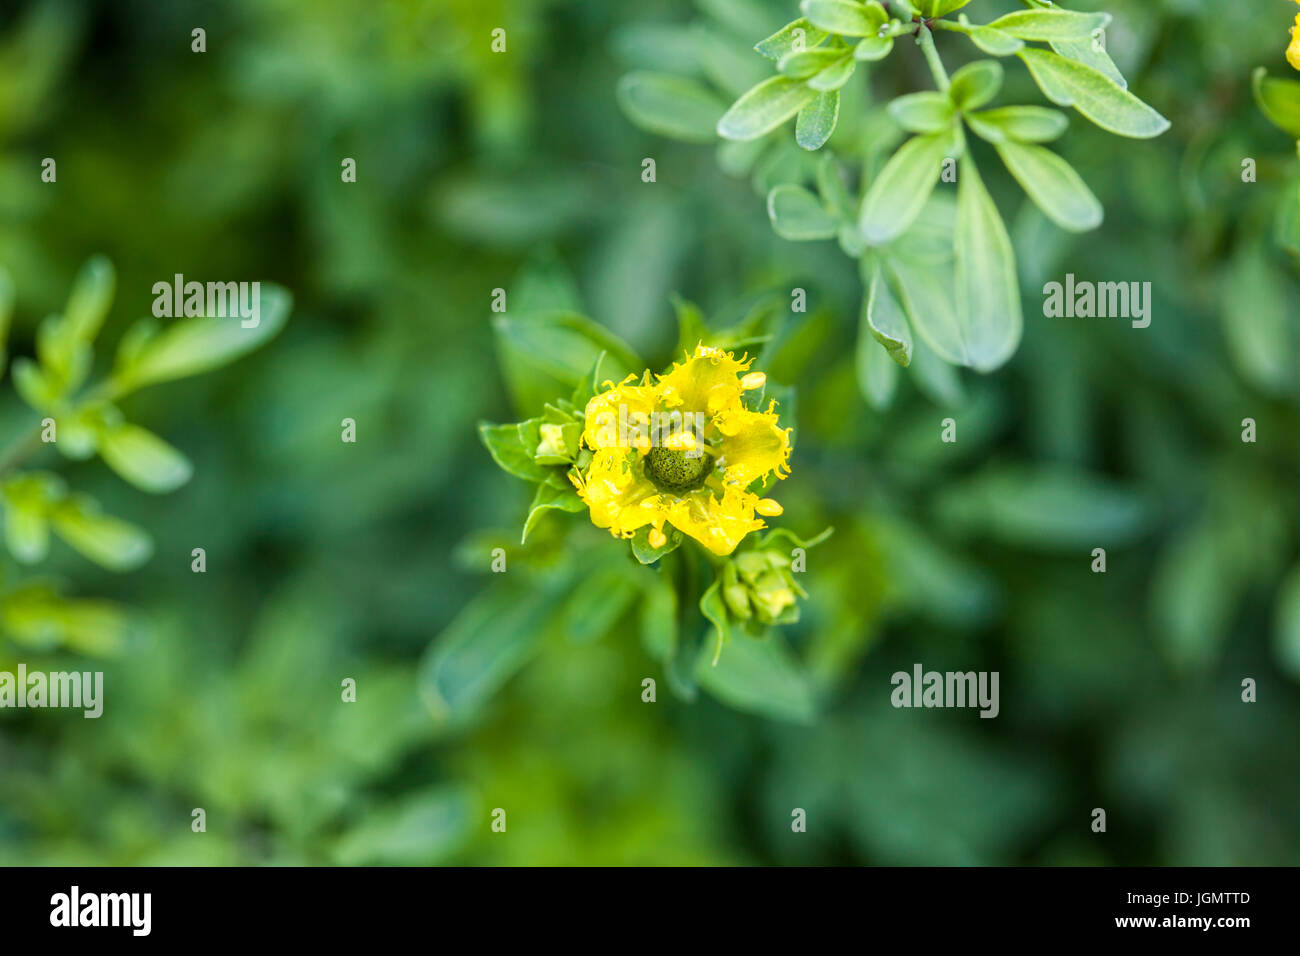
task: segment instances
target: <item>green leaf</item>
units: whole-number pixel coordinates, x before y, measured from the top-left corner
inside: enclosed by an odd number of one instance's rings
[[[23,564],[34,564],[43,560],[48,553],[50,532],[44,506],[37,502],[11,498],[6,493],[4,518],[6,546],[15,559]]]
[[[869,329],[860,323],[855,349],[855,372],[860,392],[871,407],[877,410],[886,410],[892,402],[900,375],[898,366],[886,350],[872,336]]]
[[[987,537],[1008,545],[1052,552],[1086,555],[1099,541],[1116,548],[1135,539],[1144,530],[1148,517],[1147,501],[1124,486],[1090,474],[1062,466],[993,466],[946,489],[937,503],[937,515],[944,524],[963,533]]]
[[[614,564],[593,569],[577,584],[566,603],[560,622],[561,631],[571,643],[586,644],[600,640],[618,623],[642,592],[641,572],[626,562],[620,561]]]
[[[897,150],[873,183],[864,198],[859,224],[863,237],[870,245],[882,245],[902,235],[916,219],[941,176],[944,160],[954,155],[960,148],[961,142],[956,131],[951,128],[942,132],[914,137]]]
[[[333,861],[342,866],[427,866],[443,862],[471,838],[477,821],[476,802],[471,790],[462,784],[445,784],[425,789],[411,795],[405,795],[377,810],[371,809],[354,825],[341,834],[332,852]]]
[[[1294,257],[1300,257],[1300,182],[1292,178],[1286,185],[1278,200],[1274,219],[1273,238],[1276,244]]]
[[[135,321],[128,329],[119,341],[114,361],[114,369],[127,367],[137,362],[146,345],[155,338],[161,329],[160,324],[153,317],[145,317]]]
[[[951,126],[953,115],[953,105],[949,98],[943,94],[935,91],[922,91],[901,96],[890,102],[887,108],[889,114],[903,129],[913,133],[928,134],[941,132]]]
[[[586,406],[601,384],[610,377],[601,374],[605,363],[606,353],[602,350],[595,358],[588,373],[582,377],[571,395],[570,402],[578,411],[584,411]]]
[[[634,371],[640,372],[644,366],[633,350],[617,336],[585,316],[562,310],[545,310],[536,312],[494,315],[493,327],[505,377],[518,406],[532,411],[577,386],[590,371],[595,360],[602,352],[606,353],[603,369],[606,378],[617,381]]]
[[[1009,140],[995,145],[1006,166],[1035,204],[1053,221],[1068,231],[1082,232],[1097,228],[1101,223],[1104,215],[1102,205],[1070,164],[1060,156],[1041,146],[1020,144]]]
[[[539,485],[531,505],[522,531],[521,544],[525,543],[529,534],[546,511],[555,510],[571,513],[577,513],[585,510],[585,505],[573,487],[557,488],[550,484],[544,483]]]
[[[1254,72],[1252,78],[1252,89],[1257,103],[1269,121],[1294,139],[1300,140],[1300,81],[1269,78],[1265,67],[1258,67]]]
[[[58,421],[58,439],[55,445],[59,453],[72,460],[84,460],[93,456],[99,448],[100,434],[110,422],[115,425],[122,420],[120,411],[105,403],[95,402],[76,409],[73,414],[60,417]]]
[[[475,716],[497,691],[533,657],[548,629],[544,626],[555,603],[551,592],[519,589],[498,584],[470,602],[443,632],[431,642],[420,665],[418,678],[421,697],[438,722],[462,723]]]
[[[830,34],[814,26],[805,18],[799,18],[757,44],[754,49],[762,55],[773,61],[779,61],[790,53],[813,49],[828,39]]]
[[[832,152],[823,155],[817,171],[817,187],[822,199],[836,215],[845,218],[853,217],[855,202],[841,177],[839,162]]]
[[[864,37],[854,48],[853,57],[856,61],[872,62],[884,59],[892,50],[894,46],[894,37]]]
[[[893,288],[912,329],[945,361],[956,364],[969,364],[965,330],[961,325],[955,302],[953,265],[949,264],[936,266],[921,264],[899,257],[891,257],[886,262],[887,271],[894,281]]]
[[[26,405],[39,412],[50,411],[59,400],[60,392],[50,382],[45,374],[37,364],[29,358],[24,356],[14,359],[11,368],[15,389]]]
[[[989,26],[949,22],[954,31],[966,34],[981,51],[989,55],[1002,57],[1012,55],[1024,48],[1024,41]]]
[[[794,241],[804,241],[834,238],[839,228],[839,219],[825,208],[816,196],[800,186],[786,184],[775,188],[768,195],[768,212],[774,231],[783,238]]]
[[[952,77],[949,96],[954,107],[959,110],[974,110],[990,102],[1000,90],[1004,75],[1001,63],[995,60],[979,60],[966,65],[957,71]]]
[[[742,637],[730,642],[727,651],[714,667],[708,655],[700,655],[694,672],[699,684],[713,695],[733,707],[779,720],[803,724],[811,723],[817,714],[816,697],[809,677],[799,666],[776,632],[762,639]]]
[[[158,494],[171,492],[187,482],[193,474],[192,464],[183,454],[162,439],[145,429],[130,423],[122,423],[104,430],[99,434],[98,447],[101,457],[118,474],[127,481],[145,491]]]
[[[699,607],[704,616],[715,628],[715,648],[711,664],[716,665],[724,647],[730,639],[729,617],[726,605],[721,593],[722,578],[718,576],[700,598]]]
[[[900,366],[906,367],[910,364],[912,351],[912,337],[905,313],[890,287],[883,269],[878,264],[872,271],[867,295],[864,299],[859,335],[865,331],[885,348],[889,356]]]
[[[737,42],[732,33],[701,19],[690,27],[691,45],[694,49],[696,62],[671,72],[692,73],[697,67],[703,71],[705,77],[725,98],[724,107],[754,84],[771,75],[768,64],[752,56],[750,51]]]
[[[1300,565],[1290,571],[1279,588],[1275,616],[1274,645],[1280,668],[1296,680],[1300,680]]]
[[[109,570],[122,572],[134,569],[149,559],[153,549],[151,539],[143,530],[132,524],[102,513],[97,503],[86,496],[72,496],[56,504],[51,510],[50,515],[56,534],[85,557]]]
[[[1296,351],[1286,313],[1286,291],[1281,280],[1282,273],[1267,257],[1260,243],[1253,241],[1241,246],[1229,264],[1221,285],[1221,322],[1229,353],[1237,369],[1253,386],[1273,395],[1285,394],[1294,380]]]
[[[972,131],[987,141],[995,144],[1011,140],[1028,143],[1050,142],[1060,137],[1068,126],[1068,119],[1065,114],[1050,108],[1034,106],[1008,106],[967,114],[966,120]]]
[[[888,245],[887,252],[890,259],[899,258],[924,266],[952,265],[953,257],[953,238],[956,220],[956,191],[936,191],[931,196],[916,221],[906,233]]]
[[[826,143],[835,129],[839,113],[840,95],[838,90],[820,93],[806,106],[799,112],[796,125],[796,141],[800,147],[811,151],[819,149]]]
[[[889,19],[880,3],[860,3],[853,0],[802,0],[801,9],[805,17],[814,25],[833,34],[852,37],[874,37]]]
[[[45,317],[37,328],[36,352],[47,383],[55,395],[61,397],[75,392],[85,381],[93,361],[93,351],[90,344],[74,335],[71,322],[57,315]]]
[[[1240,596],[1241,582],[1234,577],[1236,569],[1226,566],[1223,535],[1211,522],[1202,521],[1179,534],[1160,556],[1149,590],[1156,643],[1178,671],[1205,671],[1213,661],[1225,639],[1231,618]]]
[[[86,654],[107,655],[119,652],[127,635],[129,622],[122,610],[108,601],[71,600],[61,596],[47,584],[38,582],[25,584],[0,598],[0,628],[16,642],[43,649],[53,646],[65,646],[71,650]]]
[[[682,544],[684,537],[682,533],[672,526],[666,525],[662,528],[666,538],[666,542],[662,547],[656,548],[649,543],[649,535],[651,527],[647,525],[637,529],[630,541],[633,554],[640,564],[652,564],[674,551]]]
[[[817,49],[792,52],[781,58],[777,67],[781,74],[798,79],[806,79],[820,72],[827,67],[840,62],[849,56],[848,52],[842,49],[819,48]]]
[[[1079,13],[1058,8],[1017,11],[1003,16],[988,25],[993,28],[1024,40],[1037,41],[1053,41],[1090,39],[1096,31],[1104,29],[1112,21],[1108,13]]]
[[[1050,44],[1053,50],[1065,58],[1081,63],[1094,69],[1106,76],[1122,89],[1128,89],[1127,81],[1104,48],[1104,34],[1098,33],[1094,37],[1054,41]]]
[[[538,465],[534,459],[535,448],[526,448],[521,440],[518,424],[501,424],[479,423],[478,429],[481,439],[497,465],[511,475],[533,482],[545,482],[549,476],[551,469]]]
[[[111,262],[103,256],[95,256],[86,262],[75,279],[64,314],[71,335],[82,341],[89,342],[96,337],[111,306],[115,292],[116,276]]]
[[[115,368],[112,379],[117,395],[150,385],[195,375],[221,367],[258,348],[275,336],[285,325],[292,303],[291,295],[279,286],[264,284],[260,287],[257,325],[245,327],[239,318],[192,317],[176,321],[141,346],[132,360]]]
[[[617,101],[626,116],[637,126],[651,133],[689,142],[708,143],[716,140],[718,120],[726,110],[727,104],[709,89],[694,80],[669,74],[648,72],[634,72],[621,77],[616,90]]]
[[[809,88],[821,93],[836,92],[844,86],[852,76],[856,69],[857,63],[853,56],[845,55],[809,78],[806,82]],[[838,110],[838,95],[835,102]]]
[[[557,480],[562,470],[550,466],[562,465],[568,467],[576,455],[581,429],[576,423],[566,418],[567,425],[561,431],[566,450],[573,448],[575,455],[550,453],[543,449],[543,441],[541,430],[542,424],[556,424],[550,420],[552,415],[565,416],[563,412],[548,404],[546,408],[547,412],[544,416],[526,420],[517,424],[520,444],[525,450],[532,449],[535,463],[546,468],[547,482],[558,489],[570,488],[570,482]]]
[[[917,5],[919,13],[927,19],[935,19],[943,17],[967,5],[971,0],[918,0]]]
[[[1169,128],[1169,121],[1131,93],[1121,88],[1105,75],[1093,68],[1070,60],[1045,50],[1026,48],[1017,55],[1025,62],[1039,87],[1048,98],[1058,105],[1068,107],[1072,106],[1096,125],[1113,133],[1134,138],[1149,138],[1160,135]]]
[[[955,242],[957,322],[961,332],[962,364],[987,372],[999,367],[1013,355],[1019,343],[1023,322],[1014,252],[1003,221],[972,160],[967,156],[963,158],[959,181]]]
[[[684,73],[696,70],[700,64],[694,42],[694,32],[691,26],[681,23],[653,22],[642,21],[623,24],[614,28],[611,34],[612,49],[619,61],[631,63],[636,66]]]
[[[760,83],[741,96],[727,111],[717,123],[717,133],[725,139],[741,141],[757,139],[778,127],[797,114],[817,94],[801,81],[782,76],[775,76]]]

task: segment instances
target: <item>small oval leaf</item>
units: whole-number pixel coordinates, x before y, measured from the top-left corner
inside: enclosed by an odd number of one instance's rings
[[[1008,141],[996,144],[996,148],[1006,166],[1035,204],[1053,221],[1068,231],[1082,232],[1097,228],[1101,223],[1104,215],[1102,205],[1070,164],[1060,156],[1043,147]]]
[[[1043,93],[1057,105],[1075,108],[1096,125],[1113,133],[1134,138],[1149,138],[1160,135],[1170,127],[1169,121],[1151,107],[1095,69],[1046,50],[1028,48],[1017,54],[1026,64]]]
[[[773,130],[797,114],[817,94],[801,81],[783,76],[775,76],[760,83],[741,96],[717,122],[716,132],[725,139],[742,141],[755,139]]]
[[[620,108],[635,125],[649,132],[679,140],[701,143],[713,142],[717,137],[716,124],[726,109],[726,103],[702,84],[688,78],[667,74],[641,71],[627,74],[618,83],[616,94]]]

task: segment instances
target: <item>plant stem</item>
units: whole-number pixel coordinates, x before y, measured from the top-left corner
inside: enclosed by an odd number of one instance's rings
[[[951,85],[948,75],[940,59],[935,46],[932,32],[930,27],[922,23],[918,32],[917,41],[925,56],[937,86],[940,92],[947,93]]]

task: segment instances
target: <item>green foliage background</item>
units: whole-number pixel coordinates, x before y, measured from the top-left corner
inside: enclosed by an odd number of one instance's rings
[[[35,323],[62,304],[78,266],[97,251],[117,264],[119,293],[104,334],[113,340],[150,307],[152,283],[171,278],[272,280],[294,292],[294,316],[278,340],[232,367],[131,399],[129,412],[191,457],[196,477],[164,499],[134,494],[95,459],[67,469],[68,479],[155,536],[153,560],[130,575],[97,571],[57,544],[50,563],[79,592],[132,606],[138,624],[124,652],[107,660],[0,645],[0,665],[105,670],[105,713],[0,711],[0,863],[574,863],[1285,864],[1300,861],[1300,539],[1300,342],[1294,261],[1275,241],[1275,212],[1297,201],[1295,145],[1258,114],[1249,85],[1255,65],[1280,75],[1294,5],[1266,0],[1227,12],[1218,0],[1111,0],[1110,52],[1138,93],[1174,123],[1159,140],[1121,141],[1074,119],[1061,148],[1106,206],[1100,230],[1072,236],[1046,223],[992,162],[984,174],[1016,241],[1027,321],[1020,352],[995,375],[904,376],[887,408],[866,404],[853,365],[861,291],[855,264],[829,243],[789,243],[775,236],[752,184],[719,171],[713,147],[669,142],[633,127],[615,103],[618,78],[632,68],[699,70],[690,39],[704,29],[752,43],[796,15],[792,2],[651,0],[634,5],[565,0],[58,2],[21,3],[0,22],[0,257],[18,293],[10,354],[31,354]],[[531,490],[498,470],[479,443],[474,424],[533,415],[537,385],[498,351],[488,308],[492,288],[509,289],[511,313],[564,306],[589,316],[660,365],[673,357],[676,292],[720,324],[800,285],[812,307],[786,327],[765,371],[797,392],[798,440],[780,522],[802,534],[838,529],[809,559],[803,620],[787,632],[795,663],[761,693],[733,670],[690,703],[671,693],[648,649],[667,598],[654,575],[580,515],[548,515],[521,549],[517,537]],[[917,661],[934,670],[1000,670],[1002,715],[891,709],[889,675]],[[1071,271],[1081,279],[1151,281],[1152,327],[1040,316],[1041,284]],[[931,86],[920,53],[907,40],[872,76],[878,99]],[[438,667],[447,646],[474,649],[472,682]],[[0,437],[24,433],[35,414],[7,397]],[[951,66],[974,53],[961,37],[939,37]],[[488,553],[506,547],[510,572],[491,575]],[[644,676],[660,679],[659,703],[640,703]],[[938,442],[941,418],[960,422],[955,446]],[[58,184],[39,182],[42,157],[58,159]],[[190,573],[190,548],[207,548],[208,573]],[[490,53],[489,32],[507,28],[508,54]],[[358,183],[339,183],[343,156],[357,159]],[[1091,808],[1107,809],[1108,833],[1089,832]],[[357,679],[358,702],[339,703],[341,678]],[[1243,677],[1259,682],[1259,703],[1239,702]],[[790,833],[793,807],[808,810],[808,834]],[[357,420],[357,444],[338,441],[342,418]],[[207,29],[207,54],[189,52],[193,27]],[[1105,576],[1087,570],[1097,546],[1109,552]],[[1240,442],[1244,417],[1258,421],[1259,443]],[[1259,182],[1242,183],[1242,158],[1258,160]],[[507,809],[508,833],[489,832],[495,807]],[[640,182],[645,156],[657,159],[658,183]],[[207,833],[190,832],[192,808],[207,810]]]

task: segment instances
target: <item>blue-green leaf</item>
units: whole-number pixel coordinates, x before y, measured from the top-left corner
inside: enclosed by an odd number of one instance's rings
[[[1096,228],[1101,224],[1104,215],[1102,205],[1070,164],[1060,156],[1041,146],[1023,144],[1008,140],[996,144],[996,149],[1009,170],[1036,205],[1053,221],[1066,230],[1081,233]]]
[[[246,327],[239,317],[195,317],[182,319],[169,326],[141,345],[129,361],[115,368],[112,378],[116,393],[120,394],[154,384],[198,374],[223,366],[265,344],[283,328],[292,304],[290,293],[278,286],[263,283],[260,288],[257,324]]]
[[[634,72],[621,77],[616,90],[617,100],[624,113],[634,124],[652,133],[684,141],[702,143],[713,142],[717,136],[717,122],[728,106],[718,95],[694,80],[670,74],[647,72]]]
[[[1160,135],[1169,128],[1169,121],[1148,105],[1097,70],[1046,50],[1027,48],[1017,54],[1026,64],[1043,93],[1057,105],[1074,108],[1099,127],[1120,135],[1136,138],[1150,138]]]
[[[944,161],[959,152],[962,142],[954,127],[932,134],[915,136],[896,151],[871,186],[864,198],[859,224],[864,239],[871,245],[882,245],[905,233],[920,213],[942,174]]]
[[[1014,251],[1003,221],[972,160],[968,156],[963,158],[959,181],[956,229],[954,245],[956,269],[955,291],[962,363],[984,372],[997,368],[1009,359],[1019,344],[1023,323]]]
[[[100,432],[98,442],[99,454],[109,466],[124,479],[143,490],[153,493],[168,493],[186,483],[194,473],[191,463],[181,452],[151,432],[132,423],[121,423]]]
[[[801,81],[783,76],[774,76],[750,89],[733,104],[717,123],[717,133],[725,139],[741,141],[757,139],[788,121],[813,99],[817,93]]]

